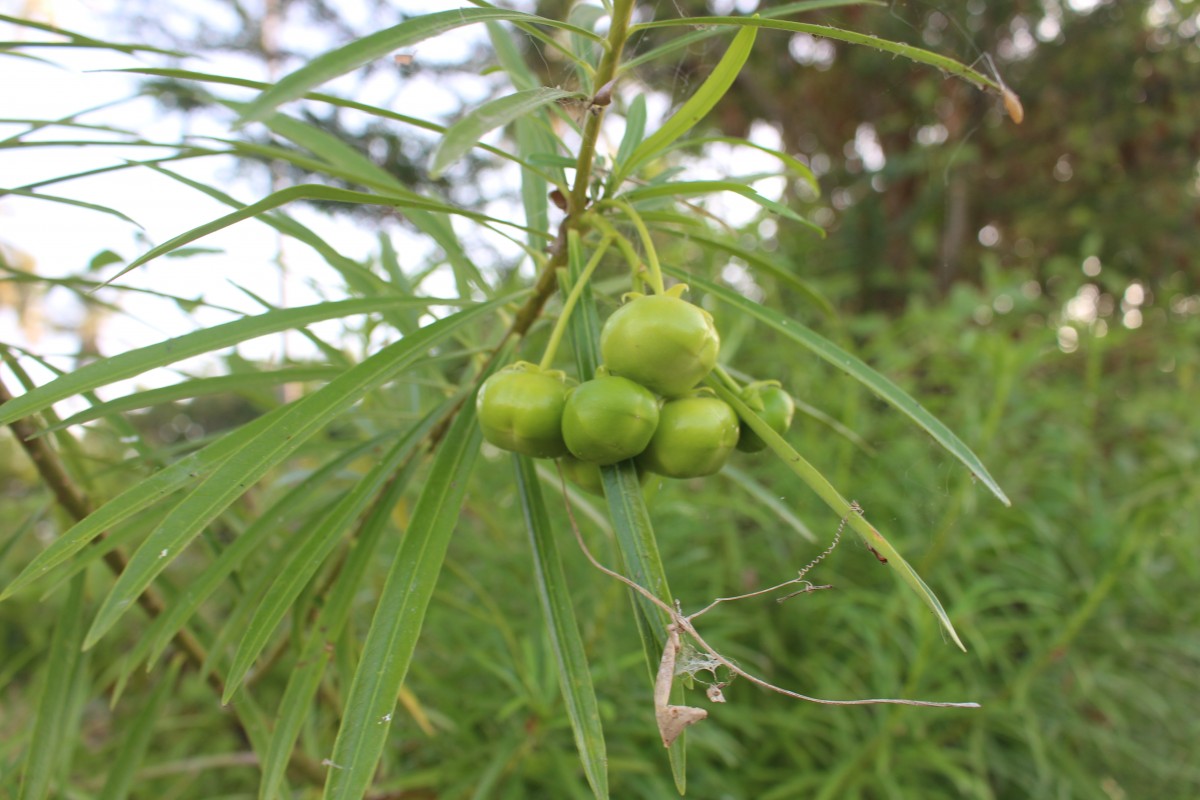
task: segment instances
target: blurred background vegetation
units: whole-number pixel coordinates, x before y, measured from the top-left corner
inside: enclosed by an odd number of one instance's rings
[[[837,589],[789,600],[741,603],[706,620],[710,640],[772,681],[817,696],[977,700],[982,711],[805,706],[734,683],[728,704],[690,734],[690,796],[709,798],[1193,798],[1199,796],[1200,560],[1196,558],[1200,512],[1200,262],[1200,4],[1178,0],[970,0],[819,11],[808,19],[920,45],[970,63],[987,57],[1024,102],[1024,124],[1009,124],[997,97],[881,54],[804,36],[761,36],[734,89],[707,120],[718,133],[741,136],[765,124],[821,177],[819,199],[791,186],[789,200],[829,229],[825,241],[769,221],[748,232],[831,298],[838,314],[809,321],[917,397],[980,455],[1014,503],[1004,509],[907,421],[838,374],[765,331],[713,309],[726,340],[722,356],[749,374],[777,376],[809,408],[788,439],[872,514],[937,591],[970,650],[965,656],[944,642],[937,625],[857,543],[845,541],[812,577]],[[529,542],[517,528],[507,460],[494,457],[478,470],[402,701],[412,719],[394,729],[382,787],[393,797],[586,797],[541,621],[529,596]],[[770,460],[744,460],[722,476],[664,487],[651,505],[673,589],[689,606],[787,578],[780,565],[804,564],[828,544],[837,525]],[[567,561],[608,731],[613,797],[665,798],[675,794],[649,713],[639,645],[621,586],[602,580],[571,550]],[[222,713],[199,680],[185,680],[167,701],[142,771],[146,798],[253,796],[256,778],[244,741],[217,736],[205,721]],[[264,8],[231,2],[241,27],[180,35],[158,25],[131,27],[160,45],[290,64],[305,56],[270,31],[301,17],[343,39],[366,31],[323,2],[278,0]],[[0,786],[8,786],[21,754],[8,744],[31,718],[27,666],[46,650],[58,595],[22,595],[0,604]],[[0,439],[0,584],[8,583],[55,532],[50,498],[10,436]],[[115,709],[96,699],[80,705],[72,797],[96,797],[121,731],[129,730],[164,670],[135,678]],[[280,405],[277,393],[246,388],[129,417],[157,443],[179,445]],[[426,180],[422,147],[385,128],[359,129],[335,115],[320,122],[415,186]],[[669,69],[649,66],[638,77],[656,92],[676,94],[699,80],[724,47],[719,37],[682,50]],[[165,78],[149,83],[167,113],[204,113],[207,98]],[[800,519],[791,527],[762,506],[738,501],[738,481],[752,476]],[[751,11],[752,2],[675,0],[653,4],[658,15]],[[19,281],[4,280],[0,301],[33,325],[40,300]],[[86,458],[119,463],[123,449],[99,435],[83,439]],[[264,666],[253,691],[270,708],[287,678]],[[683,240],[661,257],[717,272],[739,265],[693,264],[702,255]],[[264,508],[293,485],[281,474],[250,496]],[[757,283],[802,318],[808,310],[788,287]],[[89,329],[113,311],[95,307],[78,333],[81,359],[89,358]],[[493,65],[484,50],[466,63],[429,69],[475,73]],[[114,15],[153,21],[154,8],[127,2]],[[570,2],[540,0],[537,13],[562,18]],[[107,661],[123,646],[119,635],[96,648]],[[246,375],[262,366],[230,357],[229,371]],[[531,58],[551,86],[557,70]],[[269,163],[242,166],[270,180]],[[216,628],[227,608],[207,610]],[[29,246],[9,230],[6,244]]]

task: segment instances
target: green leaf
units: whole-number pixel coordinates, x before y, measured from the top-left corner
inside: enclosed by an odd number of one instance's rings
[[[670,606],[674,602],[657,546],[656,538],[645,502],[640,479],[633,460],[600,468],[611,520],[627,577]],[[638,626],[642,639],[648,674],[654,677],[666,643],[666,626],[671,620],[664,611],[639,594],[632,594]],[[668,750],[675,786],[682,796],[686,790],[686,732],[680,734]],[[676,681],[671,694],[671,703],[686,706],[682,682]]]
[[[280,560],[268,568],[277,575],[247,625],[227,674],[222,704],[228,703],[300,593],[340,542],[348,526],[368,505],[382,486],[411,455],[424,438],[431,425],[415,427],[385,455],[313,526],[313,530],[286,552]]]
[[[81,659],[80,646],[82,630],[85,576],[81,574],[72,579],[66,603],[58,612],[48,652],[42,659],[44,679],[28,739],[27,751],[16,800],[42,800],[49,797],[51,781],[69,754],[77,738],[77,733],[66,729],[70,703],[76,680],[76,669]]]
[[[278,191],[255,203],[246,206],[232,213],[189,230],[150,250],[134,260],[110,279],[114,280],[127,272],[179,247],[238,222],[258,216],[266,212],[298,200],[317,200],[358,205],[374,205],[432,211],[461,216],[479,222],[488,222],[527,230],[522,226],[427,198],[415,193],[394,189],[388,195],[359,192],[312,184],[302,184]]]
[[[612,526],[625,568],[624,574],[669,605],[673,603],[637,471],[631,460],[600,468]],[[569,322],[576,360],[577,372],[581,380],[591,379],[599,362],[598,345],[599,325],[594,296],[589,285],[582,292]],[[653,682],[666,641],[666,626],[670,621],[668,615],[645,598],[631,590],[635,618],[642,641],[647,673]],[[686,789],[686,733],[680,735],[668,750],[674,782],[681,796]],[[570,281],[578,280],[586,260],[579,235],[573,231],[568,236],[568,261]],[[672,704],[685,704],[683,687],[679,681],[672,691]]]
[[[482,438],[475,416],[474,397],[470,398],[458,413],[439,450],[385,584],[355,672],[330,760],[337,766],[328,772],[324,795],[325,800],[360,800],[369,788],[385,745],[399,693],[407,672],[433,591],[441,571],[451,534],[455,528]]]
[[[658,198],[679,198],[710,194],[721,191],[733,192],[749,199],[770,212],[799,223],[818,233],[822,238],[826,235],[824,229],[801,216],[783,204],[764,197],[744,182],[713,180],[661,183],[636,188],[621,194],[622,198],[632,202],[636,202]]]
[[[661,45],[625,61],[619,69],[622,74],[643,64],[651,62],[698,42],[725,33],[721,27],[712,26],[696,29],[675,37]],[[888,3],[881,0],[808,0],[804,2],[796,2],[768,8],[762,8],[756,13],[763,18],[775,18],[808,11],[859,5],[888,6]]]
[[[402,48],[409,47],[427,39],[468,24],[490,21],[516,21],[566,29],[589,38],[600,40],[594,33],[560,22],[525,13],[492,8],[462,8],[415,17],[314,58],[303,67],[285,76],[248,105],[241,119],[241,124],[260,121],[281,104],[301,97],[312,88]]]
[[[854,510],[851,505],[822,474],[798,453],[731,390],[719,382],[710,382],[719,397],[732,406],[740,418],[754,430],[792,471],[796,473],[827,505],[847,521],[851,527],[868,546],[872,547],[887,561],[887,565],[897,570],[901,578],[930,608],[954,642],[965,652],[966,649],[937,597],[891,543],[859,513]]]
[[[111,763],[105,783],[97,800],[125,800],[133,783],[136,771],[144,758],[155,732],[155,726],[167,699],[172,695],[182,662],[182,658],[176,658],[165,675],[161,676],[155,688],[132,723],[127,729],[119,750]]]
[[[586,777],[597,798],[608,798],[607,759],[603,730],[589,666],[577,623],[569,584],[563,571],[554,532],[551,528],[533,460],[514,454],[513,459],[518,491],[534,557],[534,566],[539,595],[558,668],[560,686]]]
[[[175,51],[161,49],[139,44],[128,44],[103,41],[52,25],[35,21],[30,19],[0,14],[0,22],[33,29],[65,37],[70,41],[64,42],[51,42],[37,41],[14,43],[25,46],[55,46],[110,49],[130,54],[140,52],[153,53],[184,58],[187,54]]]
[[[630,35],[645,30],[666,27],[692,27],[700,25],[725,26],[736,26],[742,30],[764,28],[811,35],[869,47],[904,57],[916,62],[932,66],[945,73],[957,76],[977,85],[987,87],[1001,93],[1003,87],[987,76],[951,58],[919,48],[868,35],[823,25],[757,17],[725,17],[709,16],[657,20],[631,26]]]
[[[521,91],[484,103],[450,126],[439,141],[431,157],[430,174],[436,179],[451,165],[470,151],[484,134],[529,114],[545,106],[567,98],[580,98],[585,96],[580,93],[545,87],[540,87]]]
[[[514,88],[518,90],[527,90],[536,88],[540,82],[527,64],[521,51],[512,34],[502,25],[490,21],[485,23],[493,50],[501,67],[507,74]]]
[[[323,496],[319,490],[351,461],[383,445],[388,436],[371,440],[358,447],[348,449],[315,471],[266,509],[201,573],[189,581],[187,587],[152,623],[125,658],[116,693],[121,690],[127,677],[143,659],[154,661],[170,643],[176,633],[232,572],[242,566],[246,559],[267,543],[285,520],[310,513],[312,504]]]
[[[311,713],[311,704],[332,655],[326,643],[338,640],[350,615],[354,599],[361,589],[364,577],[389,522],[393,510],[408,487],[408,473],[395,476],[382,492],[363,525],[360,534],[297,656],[283,696],[279,703],[277,718],[270,743],[262,762],[259,800],[273,800],[278,796],[290,755],[304,723]]]
[[[643,163],[652,158],[683,135],[694,126],[710,111],[729,89],[750,54],[756,34],[754,27],[745,27],[738,33],[720,61],[705,81],[671,118],[647,138],[641,141],[626,161],[617,164],[612,185],[616,188]]]
[[[978,457],[943,423],[931,414],[906,392],[857,358],[805,326],[755,302],[725,287],[669,265],[662,265],[665,271],[695,287],[711,293],[719,299],[732,305],[806,348],[830,364],[854,378],[879,397],[903,413],[935,439],[940,445],[961,462],[1005,505],[1012,504]]]
[[[172,562],[202,529],[265,474],[334,418],[347,410],[365,394],[388,381],[434,346],[509,300],[510,296],[474,306],[438,321],[405,338],[386,347],[310,395],[282,409],[283,413],[221,464],[173,508],[159,526],[137,550],[103,602],[85,640],[85,647],[92,647],[128,609],[159,572]]]
[[[436,301],[425,298],[378,297],[320,303],[296,308],[274,311],[225,323],[87,364],[0,406],[0,424],[5,424],[43,410],[59,400],[197,355],[237,344],[259,336],[302,327],[318,321],[406,306],[424,306]],[[436,304],[457,305],[465,301],[447,300]]]
[[[630,103],[625,115],[625,129],[618,150],[615,163],[619,165],[628,162],[636,148],[644,140],[647,112],[645,94],[639,92]],[[610,191],[614,190],[616,186],[610,183]]]
[[[323,93],[313,92],[304,94],[304,99],[325,103],[336,107],[359,111],[372,116],[394,121],[436,133],[444,133],[445,127],[436,123],[383,108]],[[266,89],[274,84],[241,78],[177,69],[132,68],[113,71],[173,78],[249,88]],[[510,160],[530,169],[531,164],[522,162],[518,157],[504,149],[480,143],[480,148],[500,158]],[[187,151],[188,155],[175,156],[164,161],[201,155],[222,155],[222,151],[203,151],[192,148]],[[245,146],[250,143],[242,141],[229,141],[236,146]],[[122,165],[102,170],[126,168]],[[29,184],[26,188],[41,184]],[[135,164],[152,162],[130,162]]]
[[[522,170],[521,179],[521,194],[527,227],[535,230],[546,231],[550,230],[549,200],[548,195],[551,185],[540,175],[527,170]],[[544,147],[546,136],[536,121],[527,117],[516,120],[515,129],[518,151],[527,158]],[[540,241],[531,233],[528,238],[529,247],[540,247]]]
[[[810,542],[816,542],[817,538],[803,521],[784,503],[777,497],[775,492],[770,491],[742,469],[727,464],[721,471],[721,476],[735,484],[752,497],[760,506],[764,507],[774,514],[786,525]]]
[[[11,189],[0,189],[0,195],[10,195],[47,201],[96,211],[116,217],[144,230],[144,226],[118,210],[98,204],[65,197],[44,194],[17,188]]]
[[[343,277],[352,292],[366,296],[374,296],[394,294],[385,283],[356,261],[343,255],[316,233],[280,211],[258,215],[257,219],[281,233],[309,246]],[[198,190],[234,208],[243,209],[247,206],[218,189],[161,167],[150,167],[157,172]],[[403,314],[384,311],[384,316],[391,321],[397,321]]]
[[[708,231],[689,229],[682,237],[717,249],[743,260],[752,268],[764,272],[782,282],[799,293],[827,316],[834,316],[836,312],[828,299],[811,283],[799,277],[792,271],[754,250],[744,248],[734,242],[712,234]]]
[[[1,601],[41,578],[53,569],[66,561],[107,530],[171,494],[183,486],[215,468],[249,440],[282,416],[286,408],[277,408],[137,483],[70,528],[28,564],[0,596]]]
[[[298,382],[326,381],[341,373],[342,369],[329,366],[285,368],[265,371],[239,372],[234,374],[205,378],[194,378],[164,387],[133,393],[117,399],[97,404],[55,424],[44,429],[41,433],[47,433],[127,411],[183,400],[229,392],[242,394],[259,387],[273,387],[283,384]]]
[[[798,159],[788,153],[758,144],[745,138],[728,136],[695,137],[677,142],[668,149],[671,150],[690,147],[699,148],[711,143],[719,143],[752,148],[776,158],[790,171],[801,178],[813,191],[819,194],[820,189],[816,177],[809,167]]]

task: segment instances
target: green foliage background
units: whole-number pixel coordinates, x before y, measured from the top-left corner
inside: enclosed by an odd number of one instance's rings
[[[773,683],[822,698],[894,697],[979,701],[981,710],[806,705],[734,681],[723,705],[687,734],[687,793],[696,797],[1190,798],[1200,793],[1194,699],[1200,691],[1200,611],[1195,536],[1200,497],[1195,411],[1200,323],[1196,263],[1196,25],[1149,26],[1150,3],[1106,3],[1090,14],[1062,13],[1062,38],[1006,64],[1004,78],[1025,100],[1025,124],[1002,124],[998,96],[867,49],[838,45],[830,70],[778,70],[788,39],[763,30],[736,82],[697,132],[741,136],[760,118],[778,126],[788,153],[834,155],[817,200],[791,184],[791,209],[812,216],[838,191],[853,200],[830,217],[827,240],[783,219],[772,237],[756,224],[728,238],[775,263],[775,273],[743,261],[765,303],[846,348],[918,400],[978,454],[1014,504],[1007,509],[907,417],[779,332],[698,291],[723,333],[722,362],[749,376],[778,378],[807,408],[787,440],[851,499],[932,585],[969,652],[959,653],[926,607],[849,534],[810,577],[837,588],[777,603],[768,597],[720,607],[699,626],[724,654]],[[395,349],[447,331],[339,414],[333,414],[212,519],[152,583],[165,608],[181,607],[190,588],[240,542],[254,541],[186,625],[216,667],[205,680],[178,639],[147,673],[127,658],[156,630],[132,609],[86,652],[78,646],[115,585],[94,545],[0,603],[0,791],[19,797],[254,797],[265,792],[259,764],[276,759],[270,734],[287,713],[297,714],[298,739],[280,796],[337,796],[339,745],[356,674],[385,668],[364,646],[391,571],[412,570],[436,584],[390,726],[360,726],[378,739],[383,759],[360,766],[372,797],[592,797],[558,675],[564,645],[549,634],[543,610],[572,614],[588,668],[569,672],[576,701],[594,691],[610,797],[676,797],[682,747],[667,759],[654,726],[647,669],[657,661],[653,615],[631,609],[626,588],[594,571],[576,547],[551,464],[522,465],[474,440],[468,410],[427,455],[420,420],[464,396],[523,304],[528,281],[510,264],[485,274],[444,235],[455,187],[430,178],[423,163],[370,162],[300,114],[273,121],[270,140],[235,139],[235,156],[289,161],[310,202],[404,200],[409,223],[440,242],[462,299],[501,298],[462,322],[431,329],[421,274],[405,271],[387,245],[362,265],[324,249],[357,303],[340,342],[320,340],[320,360],[264,365],[225,355],[230,380],[131,398],[129,409],[100,406],[98,423],[47,436],[75,490],[93,510],[202,445],[285,406],[282,383],[303,386],[301,400],[358,368],[373,334],[398,330]],[[786,579],[826,547],[840,521],[778,458],[740,456],[722,475],[657,488],[647,502],[670,591],[687,609]],[[72,506],[9,436],[0,441],[5,526],[0,534],[0,585],[9,586],[72,521]],[[932,6],[826,9],[806,20],[874,34],[972,61]],[[719,281],[730,257],[704,240],[729,232],[696,225],[692,207],[642,202],[661,262]],[[728,45],[727,34],[638,69],[648,85],[694,92]],[[572,493],[576,519],[602,562],[630,566],[623,525],[602,499]],[[106,544],[131,554],[197,484],[183,479],[169,501],[147,506],[111,530]],[[972,47],[1000,53],[1030,4],[993,2],[971,17]],[[873,123],[889,162],[876,176],[838,150],[865,119]],[[556,549],[569,602],[538,599],[551,558],[521,506],[540,508]],[[600,319],[630,286],[622,259],[610,257],[592,285]],[[515,349],[536,361],[560,307],[554,299]],[[516,124],[503,149],[528,160],[544,131]],[[289,680],[328,659],[310,700],[290,703]],[[937,112],[949,139],[934,148],[914,144],[914,128]],[[278,210],[256,210],[292,237],[323,246]],[[40,357],[5,347],[9,383]],[[1063,311],[1074,297],[1096,299],[1095,322]],[[530,51],[512,81],[547,82]],[[170,439],[188,419],[204,427],[202,442]],[[217,703],[233,673],[248,668],[230,707]],[[671,40],[667,29],[648,31],[636,54]],[[657,13],[705,14],[702,4],[679,1]],[[569,4],[542,2],[539,14],[564,21]],[[546,202],[544,191],[524,196],[527,220]],[[5,284],[37,281],[6,262]],[[1175,3],[1176,21],[1196,18],[1195,3]],[[990,247],[974,236],[986,224],[1002,233]],[[160,80],[221,90],[173,72]],[[1098,277],[1079,270],[1088,256],[1104,264]],[[443,566],[429,550],[440,536],[448,546]],[[1145,292],[1139,305],[1123,293],[1134,280]],[[629,114],[631,99],[618,92],[613,113]],[[522,35],[514,45],[543,49],[546,42]],[[468,175],[492,156],[474,149]],[[1140,327],[1121,324],[1129,309],[1140,312]],[[811,287],[838,310],[823,314]],[[345,630],[324,635],[341,612]],[[58,421],[43,405],[40,428]]]

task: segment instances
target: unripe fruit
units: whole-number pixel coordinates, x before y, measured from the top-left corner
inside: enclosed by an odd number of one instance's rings
[[[782,435],[789,429],[794,416],[795,404],[790,395],[777,384],[773,382],[765,382],[748,385],[742,392],[741,398],[752,410],[776,432]],[[737,447],[740,451],[751,453],[763,450],[767,443],[760,437],[743,421],[741,425],[741,433]]]
[[[739,426],[737,415],[730,406],[718,398],[707,396],[691,396],[668,401],[660,411],[659,425],[647,448],[638,458],[638,464],[655,473],[674,478],[690,478],[706,476],[719,471],[738,442]]]
[[[582,461],[603,465],[613,464],[638,455],[648,444],[658,423],[659,415],[658,400],[648,389],[626,378],[607,376],[588,381],[572,389],[568,394],[563,414],[563,437],[567,447],[573,455]]]
[[[684,288],[679,284],[664,294],[634,297],[612,314],[603,327],[600,337],[601,354],[610,373],[628,378],[666,397],[675,397],[687,393],[706,377],[716,363],[719,350],[719,338],[711,314],[677,296]]]
[[[563,374],[557,371],[542,370],[536,365],[526,362],[515,362],[489,377],[480,388],[476,401],[477,412],[484,439],[502,449],[534,457],[556,458],[568,452],[562,437],[562,418],[567,388]]]

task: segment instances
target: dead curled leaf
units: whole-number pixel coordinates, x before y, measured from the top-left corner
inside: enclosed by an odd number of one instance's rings
[[[675,623],[667,626],[668,638],[656,677],[654,694],[655,716],[664,745],[669,748],[685,728],[708,717],[708,711],[698,707],[670,705],[669,699],[675,672],[676,659],[681,647],[679,631]]]

